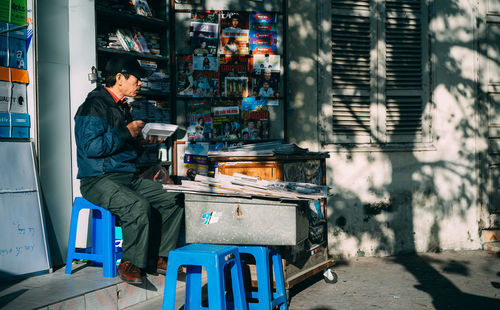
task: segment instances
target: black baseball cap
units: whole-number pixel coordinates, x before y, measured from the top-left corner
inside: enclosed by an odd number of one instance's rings
[[[108,60],[105,67],[105,72],[107,76],[113,76],[119,73],[128,73],[133,75],[137,78],[143,78],[147,77],[152,74],[152,71],[149,71],[142,68],[136,58],[130,55],[118,55],[120,56],[115,56]]]

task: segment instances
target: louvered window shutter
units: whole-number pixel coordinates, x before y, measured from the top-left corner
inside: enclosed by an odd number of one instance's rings
[[[424,126],[428,127],[425,117],[425,104],[427,100],[427,76],[425,72],[425,65],[427,61],[425,46],[426,36],[424,31],[426,24],[426,12],[421,0],[385,0],[385,34],[385,60],[385,79],[380,85],[385,86],[384,96],[386,109],[385,118],[385,133],[387,142],[422,142],[425,135]]]
[[[357,1],[347,0],[332,0],[331,31],[332,61],[331,65],[332,77],[331,107],[332,111],[331,125],[329,129],[337,138],[337,142],[356,142],[365,143],[370,142],[370,135],[372,126],[370,89],[371,85],[371,37],[370,0]]]
[[[331,38],[331,87],[328,92],[331,97],[330,111],[320,111],[324,114],[329,114],[329,119],[325,118],[323,129],[326,143],[375,143],[398,142],[423,142],[425,135],[429,136],[430,120],[424,116],[427,111],[424,103],[428,102],[428,83],[429,77],[424,65],[428,62],[427,52],[428,46],[426,34],[427,14],[423,4],[425,0],[331,0],[331,30],[328,34]]]

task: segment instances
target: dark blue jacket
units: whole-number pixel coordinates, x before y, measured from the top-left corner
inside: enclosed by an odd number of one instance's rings
[[[77,178],[82,178],[96,176],[112,172],[136,172],[136,168],[135,161],[138,155],[137,150],[138,146],[137,139],[132,137],[126,125],[132,121],[130,110],[124,103],[116,103],[110,93],[105,89],[100,87],[89,93],[85,101],[79,108],[75,116],[75,135],[77,150],[77,157],[78,171]]]

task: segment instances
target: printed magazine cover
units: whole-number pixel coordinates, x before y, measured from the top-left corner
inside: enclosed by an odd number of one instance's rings
[[[194,73],[193,66],[193,55],[178,55],[176,59],[177,61],[177,94],[181,96],[193,96],[194,85],[193,84],[194,80],[193,73]]]
[[[231,56],[228,55],[220,57],[219,73],[220,79],[220,92],[222,96],[231,97],[244,97],[248,96],[249,90],[249,81],[250,71],[249,58],[246,56]]]
[[[263,31],[276,31],[277,15],[276,13],[268,12],[254,12],[250,13],[250,30]]]
[[[187,106],[187,111],[186,115],[188,127],[187,128],[187,135],[189,141],[208,141],[211,139],[212,129],[213,128],[212,124],[211,107],[209,101],[199,101],[195,102],[189,102]]]
[[[185,151],[184,160],[184,166],[187,171],[187,175],[199,174],[200,175],[208,175],[209,162],[208,158],[209,142],[201,142],[193,143],[187,142]]]
[[[213,135],[215,141],[236,141],[240,139],[241,119],[239,105],[233,106],[224,106],[212,107],[213,121]]]
[[[268,98],[279,97],[280,87],[280,72],[273,72],[268,68],[263,70],[259,70],[259,74],[255,73],[252,78],[253,90],[253,96]]]
[[[249,55],[249,12],[221,11],[220,16],[221,33],[220,44],[220,54],[227,55]]]
[[[196,71],[218,71],[218,59],[217,55],[194,55],[193,58],[193,69]]]
[[[193,86],[194,84],[193,93],[193,97],[211,97],[218,96],[218,83],[219,79],[218,76],[218,72],[208,71],[194,71],[194,77]]]
[[[218,24],[214,23],[198,22],[191,21],[191,27],[190,34],[192,50],[195,55],[217,54],[218,40]]]
[[[277,31],[256,31],[252,30],[250,33],[250,51],[252,55],[259,54],[264,54],[273,55],[277,53]]]
[[[271,72],[279,73],[280,71],[280,55],[254,55],[252,58],[253,62],[252,67],[253,65],[253,70],[254,74],[259,75],[263,74],[265,72],[265,68],[271,70]]]
[[[267,103],[265,99],[257,99],[253,97],[247,97],[242,100],[241,109],[241,116],[243,124],[243,128],[241,131],[241,138],[243,141],[254,140],[262,140],[269,139],[269,132],[270,128],[269,113]]]

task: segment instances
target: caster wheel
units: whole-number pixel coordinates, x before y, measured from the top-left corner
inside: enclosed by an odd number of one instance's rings
[[[336,273],[334,272],[333,268],[329,268],[323,272],[324,281],[327,283],[332,284],[336,283],[338,281],[338,277]]]

